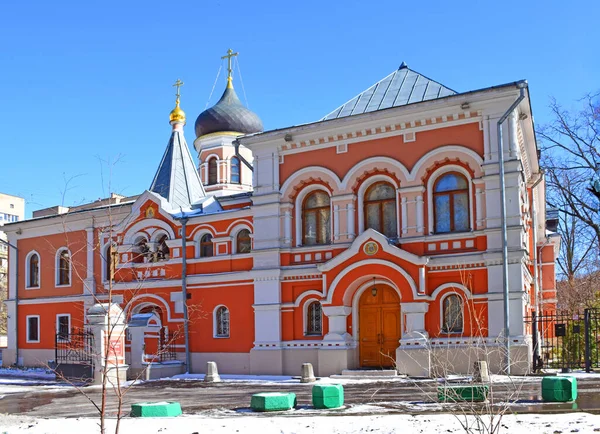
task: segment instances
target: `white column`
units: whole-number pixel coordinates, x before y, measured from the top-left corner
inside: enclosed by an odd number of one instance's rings
[[[221,160],[217,158],[216,164],[217,172],[217,183],[218,185],[221,181]]]
[[[86,277],[84,281],[83,292],[85,294],[95,294],[94,269],[94,227],[87,227],[86,230],[87,237],[86,244]],[[110,239],[109,243],[113,241]]]
[[[476,188],[476,193],[475,197],[476,203],[476,229],[477,229],[483,225],[483,192],[481,188]]]
[[[402,234],[406,234],[408,230],[408,221],[407,202],[407,198],[402,196],[401,201],[401,212],[402,230]]]
[[[424,294],[426,293],[426,282],[425,275],[426,277],[425,271],[425,267],[420,267],[419,270],[419,293]]]
[[[290,209],[286,209],[284,213],[284,243],[286,244],[291,243],[292,237],[291,239],[292,233],[292,217]]]
[[[429,305],[427,302],[411,302],[407,303],[401,303],[401,312],[404,318],[404,329],[405,333],[403,334],[402,339],[424,339],[428,337],[428,333],[425,328],[425,315],[428,311]]]
[[[351,342],[351,337],[347,330],[347,317],[352,311],[352,307],[342,306],[323,306],[323,313],[328,317],[329,325],[329,332],[323,338],[324,341],[332,341]]]
[[[339,237],[340,233],[339,212],[339,205],[334,205],[334,219],[333,217],[334,240],[339,240],[340,236]]]
[[[353,202],[352,202],[347,205],[347,213],[348,237],[350,240],[354,239],[355,235],[356,235],[355,230],[355,206]]]
[[[422,193],[416,197],[416,202],[417,224],[417,232],[419,233],[423,233],[424,231],[424,205]]]

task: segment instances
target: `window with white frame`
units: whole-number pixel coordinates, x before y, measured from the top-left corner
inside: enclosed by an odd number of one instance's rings
[[[68,340],[71,331],[70,324],[70,314],[59,314],[56,318],[56,332],[58,340]]]
[[[318,190],[311,193],[304,199],[302,207],[303,235],[303,245],[329,244],[331,241],[331,231],[330,216],[331,212],[330,203],[330,196],[322,190]]]
[[[26,339],[28,343],[40,343],[40,318],[38,315],[26,316]]]
[[[397,237],[396,192],[394,187],[388,183],[384,182],[377,182],[369,187],[365,193],[364,200],[365,228],[371,228],[383,234],[389,238],[393,238]]]
[[[208,161],[208,185],[212,185],[217,183],[218,175],[217,159],[218,158],[214,157]]]
[[[435,233],[442,233],[466,231],[470,229],[469,200],[469,188],[467,179],[461,174],[455,172],[451,172],[443,175],[435,181],[433,192],[434,218]]]
[[[216,309],[215,314],[215,337],[228,338],[230,335],[230,316],[228,308],[224,306],[221,306]]]
[[[306,335],[322,335],[322,311],[321,304],[317,301],[312,301],[308,306],[306,312]]]
[[[230,182],[233,184],[239,184],[241,183],[241,179],[240,177],[241,173],[241,169],[240,160],[236,157],[232,157],[230,161],[230,171],[231,175]]]
[[[443,321],[442,328],[442,332],[447,333],[459,333],[463,331],[463,307],[462,298],[457,294],[450,294],[443,299],[442,315]]]
[[[38,253],[32,252],[27,261],[27,288],[35,288],[39,287],[40,283],[40,270],[39,263],[40,259]]]
[[[71,281],[71,262],[70,253],[68,249],[65,248],[58,251],[57,255],[56,268],[57,279],[56,284],[59,285],[70,285]]]
[[[212,235],[207,233],[207,234],[202,235],[200,239],[200,244],[199,249],[200,257],[212,257],[213,255],[213,248]]]
[[[236,238],[236,253],[250,253],[251,249],[251,240],[250,231],[247,229],[242,229],[237,233]]]

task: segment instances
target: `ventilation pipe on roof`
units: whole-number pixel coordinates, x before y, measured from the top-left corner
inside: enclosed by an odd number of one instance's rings
[[[510,375],[510,365],[511,361],[510,352],[510,338],[509,298],[508,265],[508,234],[506,216],[506,192],[504,162],[504,155],[502,131],[502,124],[508,117],[518,106],[525,97],[525,90],[527,87],[527,81],[520,81],[515,84],[520,90],[520,95],[502,116],[497,123],[498,160],[499,170],[501,201],[501,228],[502,242],[503,290],[504,312],[504,336],[505,354],[506,374]]]

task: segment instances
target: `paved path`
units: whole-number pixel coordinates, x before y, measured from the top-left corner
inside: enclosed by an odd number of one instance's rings
[[[261,384],[241,382],[226,382],[214,384],[206,384],[200,381],[150,381],[133,386],[126,390],[123,400],[123,413],[129,413],[131,403],[147,401],[158,401],[167,400],[180,402],[184,413],[211,413],[218,409],[238,410],[248,408],[251,394],[267,391],[288,391],[296,393],[299,406],[309,406],[311,402],[311,384],[279,383]],[[87,387],[82,389],[86,395],[69,387],[47,390],[38,390],[30,384],[24,392],[10,393],[0,399],[0,414],[26,414],[37,417],[94,417],[97,413],[90,399],[99,404],[101,397],[100,387]],[[436,383],[432,381],[413,383],[393,381],[345,384],[345,402],[352,407],[361,404],[376,404],[389,412],[412,413],[444,411],[448,409],[436,404]],[[576,404],[551,404],[539,402],[540,379],[519,384],[517,392],[514,385],[499,383],[492,386],[494,402],[499,402],[508,399],[521,401],[515,404],[515,412],[552,412],[585,411],[600,414],[600,381],[594,380],[579,381],[579,397]],[[114,392],[108,391],[108,412],[116,416],[117,400]],[[429,403],[417,407],[412,403]],[[360,408],[356,407],[355,414],[360,414]]]

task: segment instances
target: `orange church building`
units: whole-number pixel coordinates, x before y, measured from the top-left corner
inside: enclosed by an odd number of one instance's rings
[[[193,157],[184,137],[185,115],[178,102],[170,117],[171,135],[153,180],[148,173],[149,189],[134,197],[115,196],[75,208],[56,207],[35,212],[32,219],[3,226],[11,244],[8,289],[9,337],[3,364],[42,365],[55,358],[55,344],[86,324],[86,310],[97,302],[119,303],[130,325],[125,347],[129,365],[164,362],[161,350],[170,338],[170,358],[184,364],[189,351],[189,372],[204,372],[207,361],[216,361],[222,373],[299,375],[301,363],[311,362],[320,377],[349,369],[390,367],[411,375],[433,375],[438,367],[466,373],[484,352],[493,371],[502,369],[506,310],[513,373],[529,371],[532,357],[531,331],[523,318],[534,310],[554,310],[556,302],[554,262],[561,240],[545,228],[545,186],[541,178],[527,83],[519,82],[459,93],[402,65],[398,69],[314,123],[263,132],[262,120],[239,102],[229,74],[222,98],[196,118]],[[498,146],[503,150],[503,173],[500,173]],[[183,328],[188,316],[187,340]]]

